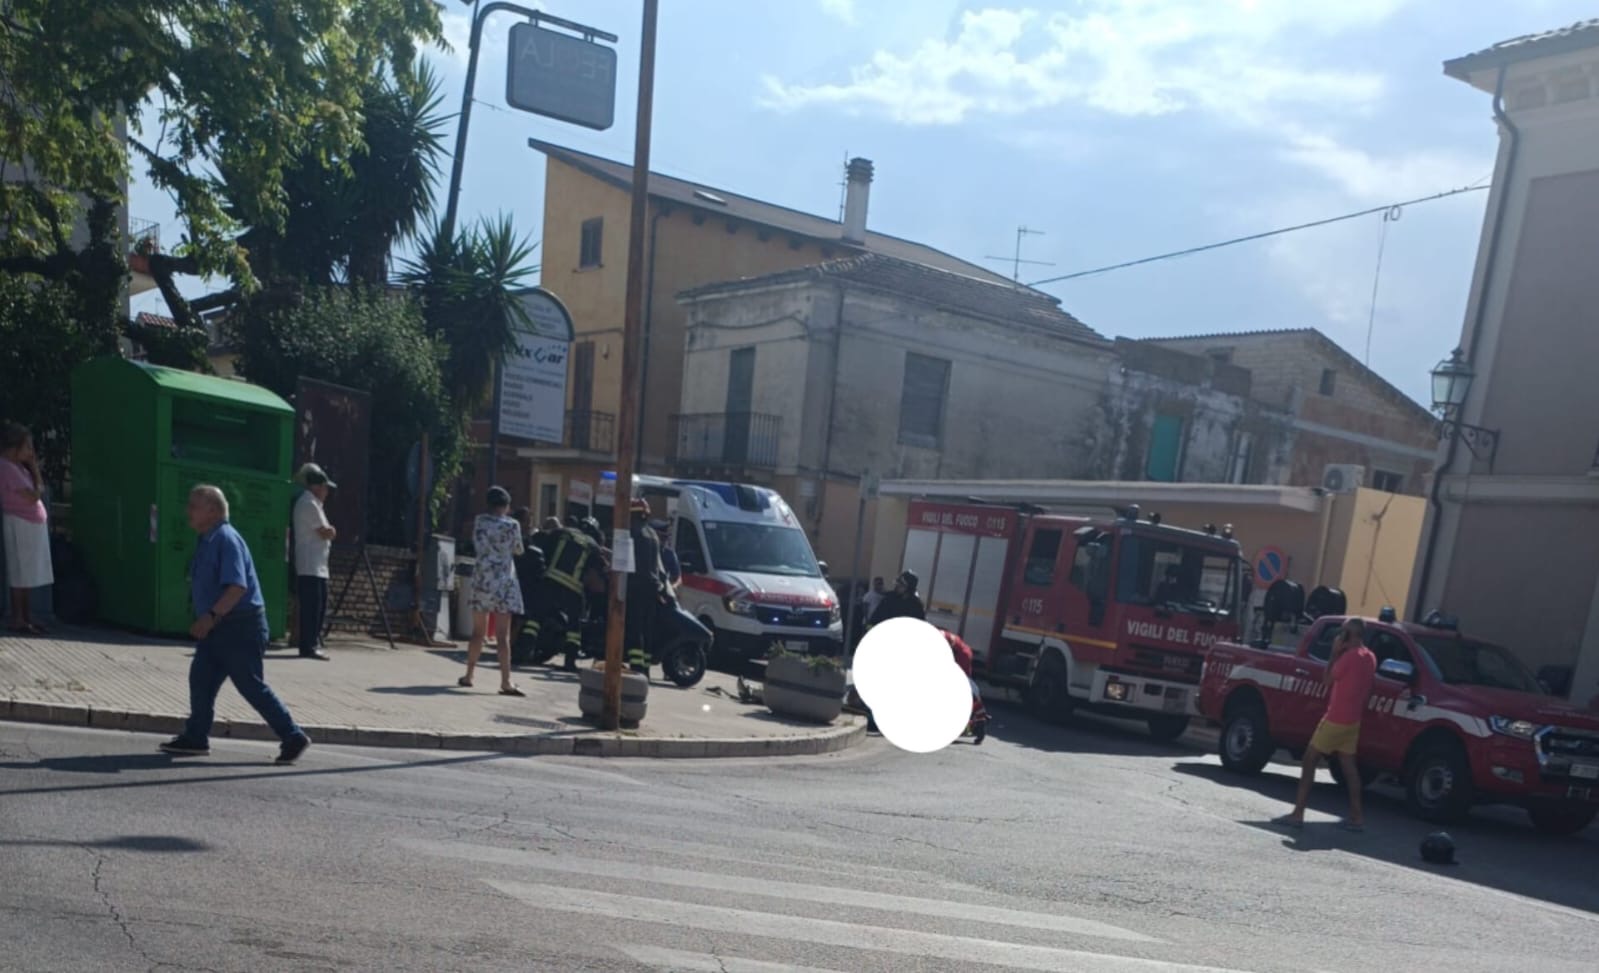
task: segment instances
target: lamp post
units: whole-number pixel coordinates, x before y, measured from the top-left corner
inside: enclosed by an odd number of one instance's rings
[[[1499,431],[1462,422],[1459,417],[1476,375],[1470,364],[1464,360],[1462,349],[1458,348],[1431,370],[1433,409],[1440,417],[1436,432],[1440,442],[1455,439],[1464,444],[1476,459],[1487,459],[1491,471],[1496,457]]]

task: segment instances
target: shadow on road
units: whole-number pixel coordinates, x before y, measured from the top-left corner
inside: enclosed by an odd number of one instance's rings
[[[75,841],[52,839],[0,839],[0,846],[21,847],[77,847],[107,850],[118,850],[154,853],[191,853],[209,851],[211,846],[203,842],[180,836],[148,835],[130,835],[92,841]]]
[[[1540,835],[1530,827],[1523,812],[1513,808],[1479,808],[1464,822],[1444,828],[1456,841],[1459,866],[1434,866],[1422,861],[1418,848],[1423,837],[1441,828],[1411,815],[1398,789],[1379,784],[1364,792],[1367,831],[1357,834],[1344,831],[1339,824],[1349,808],[1344,787],[1322,781],[1312,792],[1310,810],[1336,819],[1326,820],[1313,813],[1302,831],[1294,832],[1266,821],[1240,822],[1281,836],[1284,847],[1301,853],[1342,852],[1592,913],[1599,913],[1599,884],[1592,881],[1597,843],[1595,828],[1577,836],[1561,838]],[[1285,772],[1246,777],[1231,773],[1215,763],[1186,761],[1174,764],[1173,771],[1223,786],[1243,789],[1280,800],[1286,813],[1294,799],[1297,777]]]
[[[1196,752],[1193,747],[1180,743],[1159,741],[1151,738],[1146,726],[1090,714],[1076,715],[1060,725],[1045,723],[1026,714],[1020,705],[1002,701],[985,701],[991,717],[987,732],[988,738],[1051,753],[1076,753],[1124,756],[1186,756]]]
[[[43,758],[31,763],[0,763],[0,770],[44,770],[73,773],[117,774],[126,771],[137,771],[169,769],[187,762],[192,762],[195,758],[169,755],[164,753],[138,753],[134,754],[89,755]],[[207,760],[204,765],[212,767],[260,766],[259,762],[216,762]]]
[[[401,695],[425,697],[438,696],[469,695],[472,691],[452,684],[446,685],[425,684],[427,685],[375,687],[366,690],[375,694],[392,695]]]

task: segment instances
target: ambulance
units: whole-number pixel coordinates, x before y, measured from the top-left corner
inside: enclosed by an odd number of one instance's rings
[[[803,654],[840,655],[844,648],[839,598],[825,578],[806,534],[787,502],[773,489],[748,484],[638,476],[634,480],[634,495],[650,502],[653,518],[665,518],[670,542],[680,562],[683,576],[677,595],[683,607],[700,619],[714,633],[713,652],[722,662],[765,658],[776,645]]]

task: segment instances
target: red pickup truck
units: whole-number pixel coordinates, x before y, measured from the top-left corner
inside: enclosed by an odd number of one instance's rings
[[[1367,619],[1367,644],[1378,658],[1379,670],[1363,721],[1357,760],[1364,783],[1391,776],[1403,786],[1411,810],[1428,821],[1456,822],[1478,803],[1523,806],[1539,832],[1568,835],[1584,829],[1599,813],[1599,717],[1547,694],[1518,658],[1501,647],[1461,635],[1455,628]],[[1296,647],[1218,642],[1208,652],[1198,700],[1201,715],[1221,725],[1219,755],[1226,768],[1244,774],[1258,773],[1280,747],[1301,756],[1326,706],[1325,663],[1343,617],[1325,616],[1310,624]]]

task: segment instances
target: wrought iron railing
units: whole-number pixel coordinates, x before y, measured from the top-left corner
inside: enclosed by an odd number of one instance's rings
[[[131,217],[128,220],[128,238],[129,252],[147,255],[160,252],[160,224],[153,221]]]
[[[677,465],[768,469],[777,467],[782,416],[738,411],[734,413],[687,414],[672,416],[672,463]]]
[[[563,447],[591,452],[608,453],[614,451],[615,435],[615,414],[592,411],[569,411],[565,417]]]

